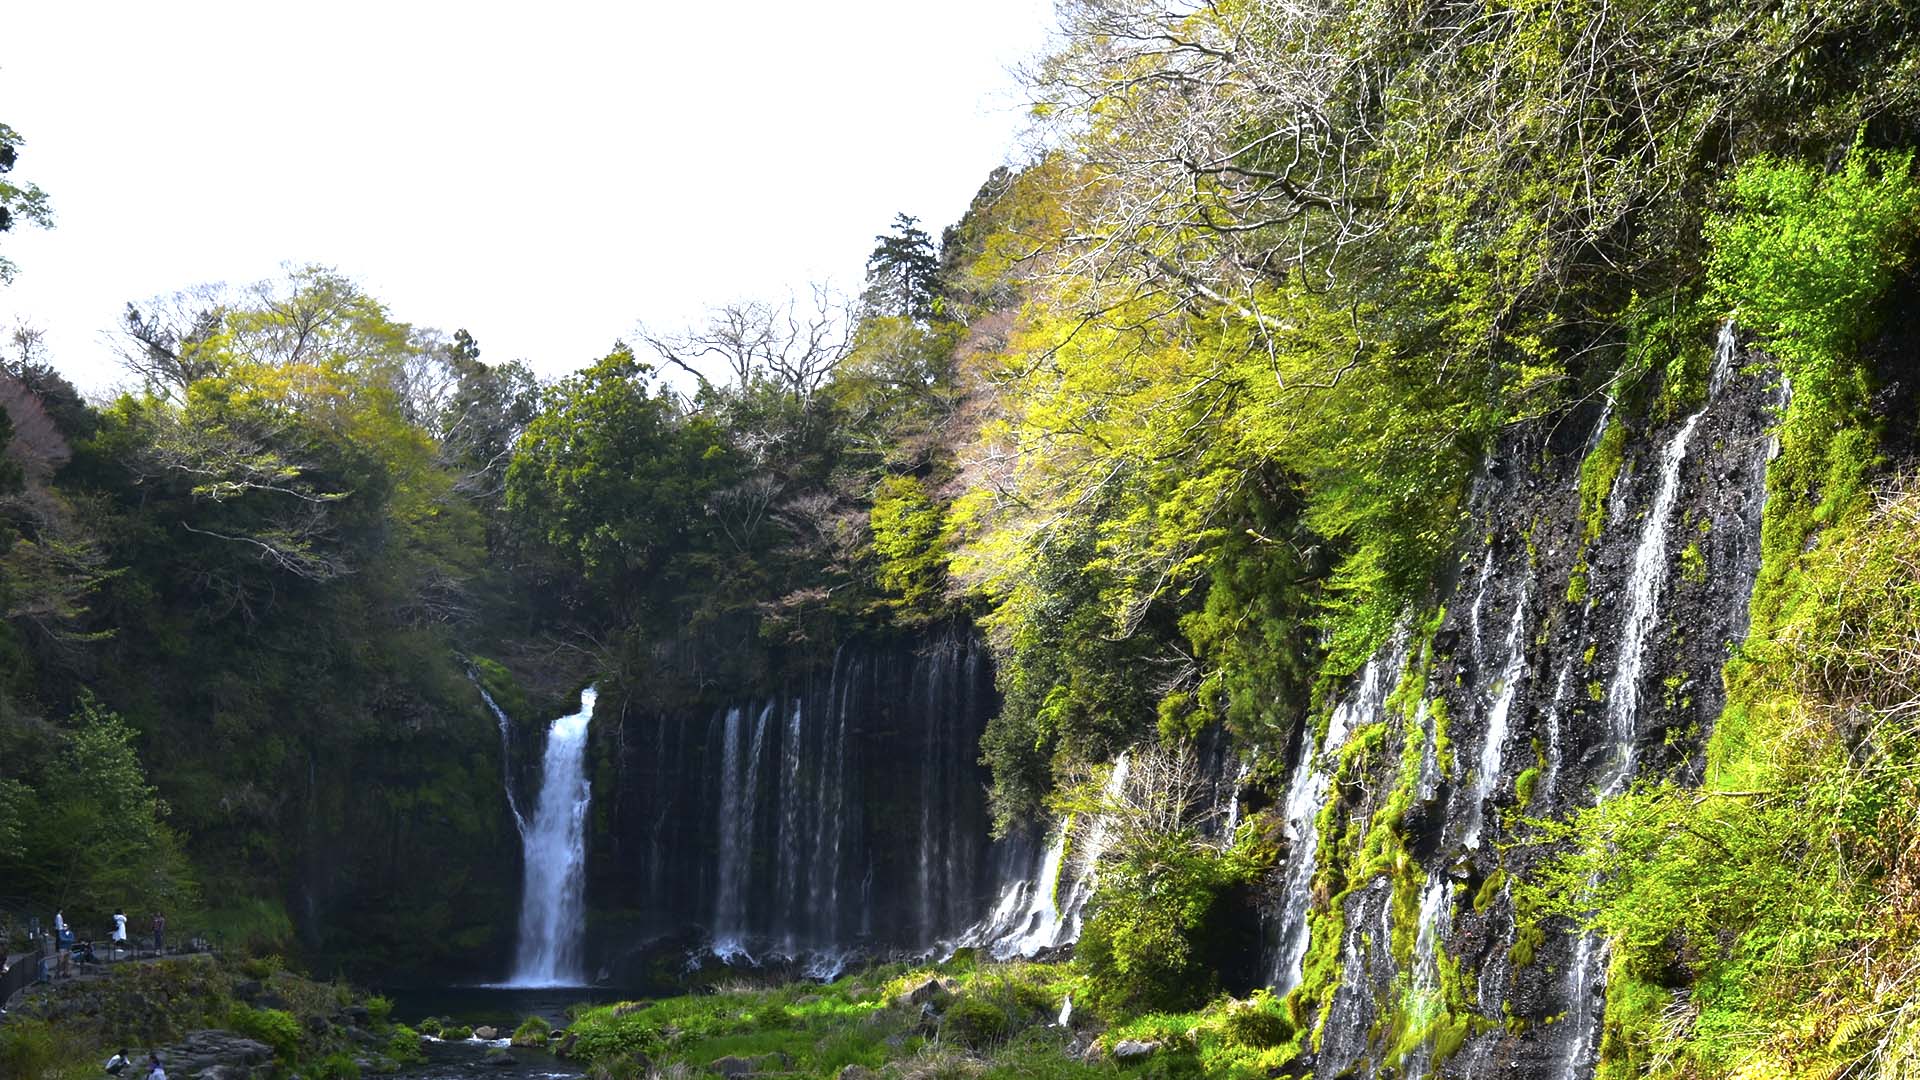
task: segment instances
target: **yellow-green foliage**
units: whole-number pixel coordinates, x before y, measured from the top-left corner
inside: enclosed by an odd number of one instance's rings
[[[1516,929],[1513,944],[1509,947],[1508,958],[1513,967],[1517,969],[1528,966],[1533,962],[1537,950],[1545,943],[1546,935],[1545,928],[1535,921],[1519,925]]]
[[[1504,869],[1497,869],[1486,877],[1473,899],[1473,908],[1476,913],[1483,913],[1495,901],[1506,884],[1507,876]]]
[[[517,1046],[542,1046],[546,1044],[552,1026],[541,1016],[533,1015],[526,1018],[515,1030],[512,1036],[512,1043]]]
[[[1225,1077],[1247,1080],[1271,1076],[1298,1057],[1303,1036],[1285,1003],[1258,989],[1245,1001],[1223,996],[1197,1011],[1174,1013],[1148,1013],[1122,1020],[1107,1031],[1102,1040],[1108,1046],[1126,1039],[1148,1040],[1162,1043],[1163,1076]]]
[[[1148,745],[1133,752],[1134,782],[1117,801],[1103,793],[1104,777],[1097,775],[1063,793],[1057,805],[1074,813],[1101,814],[1109,831],[1098,872],[1103,886],[1093,899],[1075,954],[1075,969],[1084,974],[1086,1002],[1110,1014],[1141,1008],[1174,1009],[1195,1005],[1218,990],[1218,975],[1208,949],[1221,904],[1231,890],[1252,880],[1270,864],[1271,855],[1251,829],[1241,833],[1240,843],[1223,852],[1201,826],[1185,796],[1171,793],[1180,789],[1178,777],[1195,775],[1196,763],[1188,751]]]
[[[1534,766],[1522,771],[1515,779],[1515,787],[1516,803],[1519,808],[1524,809],[1531,803],[1541,772],[1540,767]]]
[[[1920,796],[1905,765],[1915,749],[1904,713],[1920,694],[1910,643],[1920,630],[1920,498],[1908,483],[1893,484],[1873,507],[1867,481],[1878,460],[1878,440],[1869,409],[1873,381],[1858,352],[1879,318],[1888,286],[1909,268],[1920,227],[1920,191],[1909,155],[1854,150],[1832,174],[1812,165],[1768,159],[1749,162],[1731,181],[1732,208],[1710,225],[1712,281],[1718,296],[1779,363],[1794,391],[1771,468],[1750,637],[1727,670],[1728,702],[1709,744],[1709,775],[1702,793],[1652,783],[1544,833],[1583,846],[1542,874],[1552,893],[1547,908],[1576,916],[1589,908],[1613,945],[1601,1074],[1625,1078],[1660,1062],[1701,1075],[1873,1074],[1892,1063],[1841,1022],[1860,1014],[1892,1017],[1883,988],[1904,977],[1918,944],[1910,919],[1888,917],[1887,898],[1912,893],[1911,869],[1891,853],[1910,844]],[[1676,956],[1691,968],[1688,1025],[1670,1025],[1669,983]]]
[[[938,1030],[941,1039],[975,1051],[1005,1040],[1014,1023],[1003,1010],[993,1004],[973,996],[964,996],[953,1002],[942,1016]]]
[[[825,986],[809,983],[596,1007],[581,1011],[571,1026],[570,1057],[589,1067],[615,1067],[641,1052],[663,1069],[681,1065],[697,1069],[720,1057],[784,1053],[798,1075],[832,1077],[848,1064],[877,1069],[889,1061],[920,1062],[923,1054],[984,1054],[991,1062],[1042,1064],[1049,1054],[1062,1063],[1061,1046],[1066,1034],[1049,1027],[1063,997],[1079,988],[1065,965],[964,963],[914,968],[898,966],[853,973]],[[920,1008],[898,1003],[905,995],[931,978],[953,988],[939,1011],[932,1044],[923,1039]]]
[[[881,480],[875,492],[869,517],[873,549],[879,560],[875,578],[889,595],[889,603],[907,616],[910,621],[931,619],[942,611],[941,592],[944,586],[946,553],[940,542],[944,526],[943,512],[918,479],[908,476],[888,476]]]
[[[271,1008],[254,1008],[241,1004],[235,1004],[227,1019],[227,1024],[234,1031],[250,1036],[272,1047],[278,1057],[284,1061],[293,1059],[299,1055],[302,1039],[301,1024],[292,1014],[284,1010]]]
[[[92,1059],[91,1047],[82,1046],[72,1034],[44,1020],[26,1017],[13,1017],[0,1024],[0,1074],[14,1080],[91,1080],[99,1074],[99,1062]]]
[[[1617,418],[1610,417],[1593,449],[1582,462],[1579,475],[1579,490],[1581,503],[1582,543],[1590,543],[1597,538],[1604,527],[1609,499],[1624,460],[1628,432],[1626,425]]]
[[[420,1064],[425,1062],[425,1055],[421,1045],[421,1032],[404,1024],[392,1025],[385,1047],[385,1055],[396,1063],[401,1065]]]

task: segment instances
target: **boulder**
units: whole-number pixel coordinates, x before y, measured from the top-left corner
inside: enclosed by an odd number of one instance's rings
[[[952,988],[940,979],[928,978],[927,980],[904,993],[896,1000],[912,1006],[930,1006],[936,1011],[944,1009],[954,996]]]
[[[481,1026],[473,1029],[473,1037],[480,1039],[489,1041],[499,1038],[499,1031],[494,1026]]]
[[[197,1078],[211,1070],[221,1070],[212,1080],[238,1080],[251,1076],[255,1068],[265,1066],[272,1062],[274,1054],[271,1048],[264,1044],[229,1031],[217,1030],[203,1030],[190,1033],[180,1042],[159,1051],[162,1062],[173,1075]]]
[[[487,1066],[501,1068],[512,1066],[514,1062],[511,1053],[503,1048],[491,1048],[483,1055],[482,1064]]]
[[[1151,1056],[1162,1047],[1158,1041],[1122,1040],[1111,1047],[1111,1056],[1115,1061],[1123,1064],[1141,1061]]]
[[[879,1080],[879,1074],[868,1068],[857,1064],[850,1064],[843,1067],[835,1076],[835,1080]]]

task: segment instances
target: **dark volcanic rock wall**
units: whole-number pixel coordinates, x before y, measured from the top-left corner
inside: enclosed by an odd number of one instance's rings
[[[1664,422],[1632,422],[1597,537],[1581,506],[1580,465],[1618,416],[1594,410],[1571,421],[1523,425],[1504,438],[1474,490],[1471,528],[1438,625],[1404,632],[1371,663],[1373,680],[1400,688],[1394,695],[1351,690],[1318,761],[1333,812],[1322,817],[1309,908],[1316,955],[1338,946],[1333,985],[1308,986],[1320,1009],[1312,1042],[1316,1075],[1488,1076],[1518,1067],[1528,1076],[1579,1078],[1590,1070],[1604,994],[1604,951],[1563,924],[1518,918],[1503,880],[1527,872],[1540,853],[1501,846],[1519,834],[1518,816],[1558,816],[1651,775],[1698,780],[1704,739],[1724,703],[1720,667],[1746,630],[1772,424],[1780,393],[1770,373],[1744,371],[1729,333],[1708,402],[1699,412]],[[1300,913],[1275,910],[1276,939]],[[1402,848],[1398,859],[1379,858],[1383,835]],[[1275,985],[1288,990],[1290,977],[1276,957]],[[1290,770],[1298,790],[1310,769]]]
[[[595,908],[623,924],[607,944],[692,930],[724,957],[800,958],[857,949],[921,948],[959,932],[990,906],[995,888],[984,794],[987,777],[978,762],[980,733],[998,703],[986,649],[967,636],[946,636],[921,642],[847,643],[830,665],[768,695],[723,699],[714,706],[660,711],[629,700],[595,722],[606,749],[595,781],[596,831],[589,891]]]

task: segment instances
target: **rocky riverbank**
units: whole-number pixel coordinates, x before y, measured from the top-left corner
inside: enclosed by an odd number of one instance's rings
[[[227,961],[208,954],[177,959],[117,966],[95,978],[79,979],[28,989],[0,1024],[0,1071],[11,1080],[67,1080],[98,1075],[102,1059],[124,1047],[137,1062],[157,1053],[173,1080],[263,1080],[268,1077],[299,1076],[311,1080],[342,1080],[425,1063],[418,1032],[390,1020],[391,1003],[341,983],[323,983],[283,969],[276,958]]]

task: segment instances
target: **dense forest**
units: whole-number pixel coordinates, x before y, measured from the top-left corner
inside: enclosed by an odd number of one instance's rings
[[[1056,833],[1096,881],[1076,943],[1040,985],[1158,1052],[1148,1068],[1224,1075],[1909,1076],[1920,1059],[1920,731],[1920,493],[1913,476],[1920,403],[1920,6],[1903,2],[1195,3],[1069,0],[1054,51],[1029,74],[1045,149],[986,178],[967,213],[936,237],[902,214],[875,241],[861,294],[727,305],[687,332],[637,335],[553,382],[455,332],[409,325],[340,270],[302,266],[273,281],[130,302],[117,340],[135,391],[88,401],[25,329],[0,357],[0,908],[14,915],[164,910],[236,951],[294,955],[318,971],[489,976],[511,949],[522,881],[514,793],[533,783],[546,726],[594,682],[587,896],[599,944],[652,925],[715,853],[659,854],[682,815],[735,844],[726,801],[797,781],[858,793],[870,875],[956,889],[953,910],[889,915],[927,946],[990,914],[986,856]],[[681,922],[779,897],[833,939],[859,871],[814,871],[830,829],[787,809],[737,833],[781,844],[731,885],[724,865]],[[872,748],[859,789],[831,745],[861,709],[870,746],[931,718],[906,787],[946,785],[919,824]],[[0,230],[50,223],[26,136],[0,125]],[[604,1017],[607,1054],[662,1047],[624,1014]],[[976,813],[978,840],[934,830]],[[719,777],[664,795],[673,772]]]

